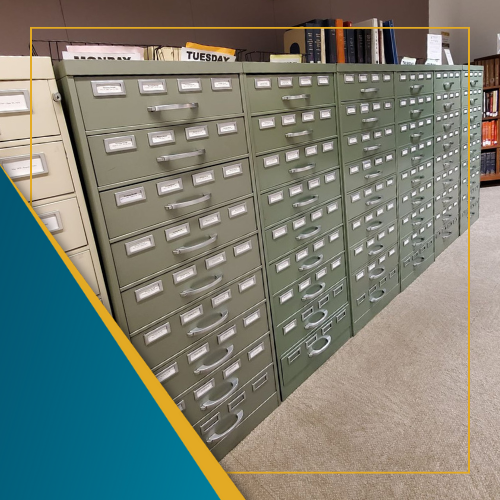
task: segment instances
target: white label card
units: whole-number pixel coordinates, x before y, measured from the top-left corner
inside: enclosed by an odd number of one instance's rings
[[[322,147],[322,151],[325,152],[330,151],[334,149],[333,142],[326,142],[328,143],[323,143]]]
[[[206,216],[199,219],[199,224],[201,229],[217,224],[221,223],[221,217],[219,212],[217,212],[217,213]]]
[[[251,240],[234,247],[234,254],[236,257],[252,249],[252,244]]]
[[[280,304],[282,304],[286,302],[292,298],[294,294],[293,290],[289,290],[289,291],[285,293],[279,297]]]
[[[216,296],[211,299],[212,307],[214,309],[218,307],[232,298],[232,295],[231,290],[226,290],[226,291]]]
[[[287,234],[287,226],[284,226],[273,230],[273,239],[275,240]]]
[[[192,175],[193,183],[194,186],[196,186],[208,183],[213,182],[215,181],[215,177],[213,169],[209,171],[207,171]]]
[[[287,151],[285,157],[286,157],[286,161],[289,162],[300,158],[300,154],[299,150],[294,150],[292,151]]]
[[[197,270],[196,265],[194,265],[190,267],[172,274],[174,284],[177,284],[182,282],[196,275],[197,275]]]
[[[0,159],[2,165],[11,179],[13,180],[18,178],[29,177],[30,173],[30,161],[29,157],[19,157],[17,158],[8,158]],[[32,176],[43,174],[48,172],[44,159],[44,157],[35,154],[32,160]]]
[[[178,372],[178,366],[176,362],[175,363],[159,372],[156,376],[156,377],[160,383],[161,381],[161,383],[170,378]]]
[[[259,118],[259,129],[264,130],[262,129],[274,128],[275,126],[275,118],[273,117],[269,118]]]
[[[255,276],[252,276],[252,277],[242,282],[238,285],[240,293],[241,293],[252,287],[256,285],[257,281]]]
[[[226,178],[231,177],[242,174],[243,173],[242,164],[235,164],[237,165],[232,165],[223,167],[223,177]]]
[[[288,258],[280,262],[275,265],[276,269],[276,273],[279,273],[284,270],[290,266],[290,259]]]
[[[170,324],[167,321],[167,323],[145,334],[144,335],[144,339],[145,345],[148,345],[160,339],[167,335],[171,332]]]
[[[238,370],[241,366],[241,362],[242,361],[238,360],[223,371],[223,376],[225,379],[231,375]]]
[[[219,254],[205,260],[206,269],[208,270],[221,264],[222,263],[226,262],[226,254],[227,253],[223,252]]]
[[[296,115],[294,114],[290,114],[292,115],[284,115],[281,117],[282,125],[285,126],[289,125],[296,124]]]
[[[200,126],[198,127],[193,127],[187,128],[185,129],[186,135],[187,140],[202,138],[210,136],[209,135],[207,126]]]
[[[261,314],[260,309],[243,319],[244,326],[247,327],[251,324],[258,320],[261,316]]]

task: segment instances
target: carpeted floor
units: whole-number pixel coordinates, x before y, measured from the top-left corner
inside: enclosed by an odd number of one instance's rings
[[[468,471],[467,387],[467,257],[468,239],[466,234],[451,245],[425,273],[315,373],[221,463],[226,471]],[[471,230],[471,474],[423,475],[302,475],[230,475],[247,500],[281,499],[286,500],[436,499],[471,500],[500,500],[500,186],[481,189],[480,217]]]

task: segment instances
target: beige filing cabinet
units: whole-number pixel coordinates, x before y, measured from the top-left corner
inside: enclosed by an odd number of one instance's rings
[[[109,302],[83,193],[63,112],[50,58],[34,57],[32,69],[32,201],[34,209],[95,293],[109,311]],[[26,199],[30,201],[30,57],[0,57],[0,163]]]

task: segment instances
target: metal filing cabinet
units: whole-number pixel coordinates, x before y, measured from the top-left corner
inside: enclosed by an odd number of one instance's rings
[[[220,459],[278,405],[277,367],[269,311],[260,226],[249,138],[252,121],[245,116],[246,103],[242,91],[246,84],[241,63],[206,64],[131,62],[110,64],[72,61],[59,64],[57,71],[75,136],[83,177],[97,233],[115,318],[141,356],[216,457]],[[297,213],[296,202],[318,212],[329,199],[326,193],[334,183],[339,197],[341,191],[336,167],[325,146],[317,155],[323,165],[309,176],[298,174],[297,192],[288,190],[278,210],[273,205],[267,225]],[[315,108],[313,121],[336,123],[331,107],[329,116]],[[266,131],[263,148],[270,149],[265,140],[274,143],[273,132]],[[305,142],[298,133],[291,138],[292,144]],[[298,154],[313,158],[312,151],[301,149]],[[326,124],[319,136],[328,137]],[[295,167],[286,157],[279,160]],[[297,115],[298,124],[308,119]],[[277,184],[287,182],[286,174]]]
[[[30,95],[30,57],[0,57],[0,163],[26,200],[30,202],[30,97],[32,102],[32,200],[34,210],[94,292],[109,310],[109,302],[93,234],[69,136],[50,59],[36,56],[32,61],[32,95]]]

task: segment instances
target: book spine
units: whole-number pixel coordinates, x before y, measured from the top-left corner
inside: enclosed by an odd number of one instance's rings
[[[337,63],[337,50],[336,35],[337,29],[325,29],[326,60],[329,63]],[[325,20],[325,28],[332,28],[336,24],[331,20]]]
[[[369,64],[373,63],[372,62],[372,39],[371,41],[372,35],[371,30],[367,29],[363,30],[365,34],[365,62]]]
[[[378,33],[378,29],[371,29],[372,37],[371,35],[372,43],[372,63],[377,64],[381,63],[380,62],[379,57],[379,52]]]
[[[307,28],[303,31],[305,31],[306,56],[306,62],[308,63],[315,62],[315,51],[314,47],[315,43],[314,38],[314,30],[312,29]]]
[[[356,62],[360,63],[364,63],[365,62],[364,55],[364,43],[363,30],[359,29],[357,29],[356,31],[355,29],[356,47]]]
[[[322,61],[321,54],[322,50],[321,35],[321,29],[313,29],[314,37],[314,62],[319,63],[323,62]]]
[[[345,56],[345,43],[344,38],[343,21],[340,19],[335,19],[335,26],[342,29],[336,29],[337,41],[337,63],[346,63]]]

